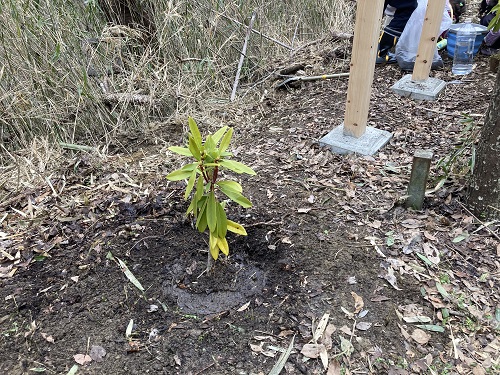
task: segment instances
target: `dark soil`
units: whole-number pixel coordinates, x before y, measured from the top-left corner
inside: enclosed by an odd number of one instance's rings
[[[12,375],[40,372],[66,374],[75,363],[75,354],[90,354],[93,360],[79,367],[78,374],[267,374],[279,359],[278,347],[286,349],[293,338],[295,345],[282,374],[325,374],[320,358],[304,361],[301,348],[310,341],[321,317],[328,312],[332,331],[328,351],[333,375],[337,363],[344,373],[440,373],[451,368],[457,373],[466,373],[480,363],[489,371],[496,370],[465,350],[456,358],[451,337],[460,337],[480,352],[495,340],[495,328],[490,319],[498,305],[498,263],[495,238],[485,227],[461,242],[452,242],[464,229],[471,233],[480,227],[460,205],[465,175],[451,174],[443,186],[427,197],[424,209],[418,213],[402,207],[400,198],[405,195],[413,151],[431,148],[436,155],[430,183],[435,185],[443,171],[434,165],[460,142],[464,113],[479,124],[486,110],[493,81],[486,58],[478,56],[475,71],[456,84],[450,84],[437,102],[417,102],[391,94],[389,87],[403,76],[396,66],[377,67],[369,123],[394,134],[389,144],[373,157],[335,155],[318,147],[317,140],[343,121],[347,79],[305,83],[297,89],[266,94],[260,102],[225,112],[225,122],[236,127],[235,157],[254,167],[258,176],[243,179],[244,191],[255,205],[249,210],[228,206],[229,217],[247,227],[248,237],[229,237],[231,257],[220,259],[210,273],[206,274],[207,236],[196,231],[186,217],[181,183],[168,183],[162,176],[183,162],[152,147],[132,155],[98,162],[81,157],[76,166],[68,166],[65,192],[55,197],[47,186],[28,191],[2,211],[9,214],[1,223],[0,247],[18,260],[3,262],[4,278],[0,279],[0,373]],[[313,65],[308,74],[325,72],[347,64],[325,45],[305,49],[296,59]],[[411,308],[446,329],[445,333],[431,332],[427,343],[419,343],[404,335],[415,327],[401,319]],[[450,280],[445,287],[459,297],[464,290],[462,302],[485,313],[483,320],[451,298],[446,301],[435,289],[437,280],[444,284],[446,274]],[[437,249],[441,263],[427,265],[412,249],[415,245],[429,258],[428,249]],[[115,259],[121,259],[145,289],[143,293],[129,281]],[[453,332],[449,330],[436,299],[452,313]],[[36,221],[18,215],[12,208],[29,214],[28,199],[35,205]],[[449,60],[444,71],[432,73],[437,77],[452,82]],[[351,341],[353,350],[347,354],[342,340]],[[364,306],[356,308],[355,295],[363,298]],[[6,276],[9,266],[17,268],[14,275]],[[130,322],[134,322],[130,337],[125,336]],[[395,270],[394,285],[387,278]],[[151,167],[144,172],[139,162]]]

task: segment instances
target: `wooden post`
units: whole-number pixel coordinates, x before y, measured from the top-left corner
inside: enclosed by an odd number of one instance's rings
[[[417,54],[411,81],[425,81],[429,76],[439,33],[445,6],[446,0],[429,0],[427,7]]]
[[[380,30],[384,4],[384,0],[358,0],[357,4],[356,19],[352,54],[350,66],[350,77],[348,87],[346,107],[344,122],[344,134],[358,138],[365,133],[368,116],[369,105],[378,47],[378,41]]]
[[[416,150],[414,156],[410,180],[408,188],[408,197],[406,203],[406,207],[410,207],[417,210],[421,210],[422,208],[425,196],[425,190],[430,168],[430,166],[433,155],[432,151],[420,150]]]

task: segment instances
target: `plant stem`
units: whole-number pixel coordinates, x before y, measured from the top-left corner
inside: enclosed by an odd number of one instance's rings
[[[207,274],[210,272],[213,266],[213,259],[211,254],[210,249],[208,251],[207,266],[206,270]]]

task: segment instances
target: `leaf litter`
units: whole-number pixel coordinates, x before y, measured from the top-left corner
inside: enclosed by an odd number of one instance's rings
[[[273,252],[286,245],[291,254],[282,264],[294,266],[281,269],[281,277],[287,272],[300,273],[300,297],[309,299],[306,311],[295,312],[289,306],[295,299],[278,289],[276,303],[294,319],[280,316],[273,333],[261,341],[250,339],[256,354],[276,358],[292,344],[286,363],[299,367],[305,346],[308,354],[319,353],[317,358],[304,364],[333,374],[344,373],[351,367],[382,373],[397,373],[397,360],[404,356],[407,373],[430,373],[430,369],[451,364],[457,374],[478,374],[491,372],[498,368],[500,310],[498,297],[500,245],[498,241],[498,222],[482,224],[460,206],[464,176],[456,173],[442,177],[442,171],[433,163],[430,186],[422,213],[401,208],[400,201],[404,196],[414,148],[433,148],[438,158],[444,158],[459,138],[459,117],[485,113],[486,104],[465,95],[470,83],[446,87],[447,100],[421,104],[386,93],[387,77],[397,77],[399,72],[392,67],[377,69],[370,120],[393,133],[391,143],[374,157],[338,156],[319,149],[313,141],[330,130],[333,120],[343,115],[332,103],[344,104],[345,84],[310,84],[299,90],[268,96],[248,110],[248,126],[242,121],[237,152],[259,170],[258,178],[249,182],[256,201],[264,202],[267,217],[259,218],[260,212],[253,211],[248,223],[270,222],[278,216],[284,223],[275,229],[276,242],[266,245],[266,251]],[[165,214],[170,222],[182,217],[183,204],[173,202],[173,197],[162,181],[167,168],[157,164],[166,157],[164,150],[130,156],[93,156],[77,155],[68,163],[81,169],[78,176],[63,168],[47,180],[34,178],[33,187],[0,202],[0,279],[9,287],[2,290],[5,303],[18,302],[26,291],[11,287],[19,274],[28,275],[32,270],[54,261],[62,249],[74,251],[86,243],[90,256],[76,250],[79,266],[61,272],[62,278],[69,271],[76,289],[84,286],[89,272],[105,262],[106,243],[116,238],[126,239],[124,250],[116,253],[130,265],[118,262],[119,268],[137,290],[144,289],[137,279],[152,280],[139,268],[134,268],[134,254],[154,247],[154,232],[144,236],[149,222],[129,223],[146,211],[149,220],[158,220]],[[379,339],[380,327],[404,343],[403,349],[381,349],[385,338]],[[63,292],[65,283],[40,285],[37,292],[46,299]],[[480,61],[471,79],[488,82],[488,75],[483,73],[486,61]],[[247,305],[240,315],[255,312],[274,302],[270,297],[260,305]],[[188,318],[175,316],[175,333],[189,328]],[[355,266],[361,262],[368,269],[374,263],[376,269],[369,279]],[[322,53],[304,51],[303,58],[320,62]],[[103,222],[121,219],[116,231],[107,229]],[[14,178],[4,175],[6,188],[15,191]],[[1,325],[11,324],[10,311],[5,306],[1,316],[9,316]],[[59,340],[49,341],[41,335],[44,345],[59,345]],[[269,124],[280,125],[280,132],[267,131]],[[236,320],[232,314],[220,317],[223,322]],[[88,366],[88,357],[80,353],[78,360]],[[308,252],[316,254],[317,264],[308,259]],[[448,79],[447,72],[435,72],[437,77]],[[328,324],[320,323],[326,307]],[[214,320],[200,320],[203,324],[214,327]],[[186,361],[173,361],[173,366],[184,366]],[[206,326],[194,326],[190,330],[207,330]],[[168,303],[163,311],[166,315],[173,308]],[[365,309],[371,312],[360,320],[360,315]],[[194,274],[190,261],[185,268]],[[27,339],[37,340],[30,330]],[[319,238],[306,244],[304,238]],[[339,283],[332,277],[339,273]],[[410,299],[416,306],[407,307]],[[305,267],[307,261],[316,267]],[[344,283],[349,278],[356,283]]]

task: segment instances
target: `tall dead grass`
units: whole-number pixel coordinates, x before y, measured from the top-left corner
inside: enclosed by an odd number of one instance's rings
[[[246,30],[246,24],[254,11],[258,16],[253,28],[259,32],[252,35],[242,72],[242,83],[255,81],[261,78],[266,70],[266,61],[284,54],[306,42],[320,37],[331,31],[351,32],[354,2],[347,0],[303,0],[299,1],[241,0],[70,0],[4,0],[0,5],[0,139],[0,163],[9,163],[13,158],[6,153],[31,147],[35,139],[43,139],[54,145],[59,142],[97,145],[105,149],[122,136],[134,134],[154,137],[154,124],[201,111],[207,98],[228,100]],[[125,5],[138,14],[145,13],[147,18],[132,18],[128,25],[114,25],[106,22],[106,17],[119,24],[120,17],[113,18],[113,12]]]

